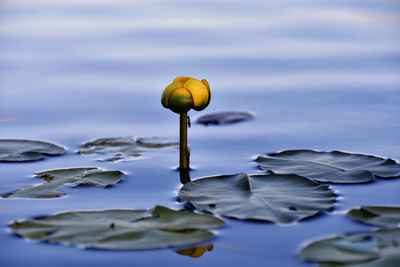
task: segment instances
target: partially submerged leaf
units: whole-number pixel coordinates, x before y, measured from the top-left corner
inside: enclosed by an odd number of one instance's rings
[[[166,138],[160,137],[137,137],[135,141],[137,145],[141,148],[153,149],[154,148],[163,148],[167,147],[176,146],[178,145],[178,143]]]
[[[157,206],[149,210],[114,210],[92,211],[70,212],[62,213],[51,216],[14,222],[10,227],[11,231],[30,240],[38,240],[53,243],[78,246],[88,248],[115,250],[148,249],[181,246],[193,244],[214,238],[214,233],[204,230],[207,229],[221,227],[225,225],[224,221],[210,215],[206,215],[183,211],[179,211],[160,206]]]
[[[319,267],[399,267],[400,260],[400,256],[397,252],[396,254],[390,256],[379,258],[375,260],[364,262],[352,264],[346,264],[328,263],[324,263],[319,265]]]
[[[214,125],[219,125],[230,124],[244,121],[249,120],[253,118],[253,114],[249,112],[237,111],[223,111],[221,112],[209,113],[201,116],[196,119],[196,122],[202,124],[206,125],[206,126],[211,124]]]
[[[262,220],[284,224],[296,222],[300,220],[314,215],[324,210],[328,210],[333,206],[335,199],[334,193],[325,186],[317,184],[309,179],[295,175],[281,175],[277,174],[265,175],[247,175],[241,172],[241,174],[217,176],[198,179],[185,184],[179,191],[180,201],[188,201],[195,207],[200,210],[204,210],[220,215],[242,219],[251,219]]]
[[[61,155],[65,152],[64,148],[55,144],[47,142],[34,140],[14,139],[0,139],[0,161],[7,162],[13,162],[34,161],[42,159],[44,155],[48,155],[52,156]]]
[[[58,190],[66,184],[75,186],[84,185],[104,187],[116,184],[124,178],[124,174],[119,171],[103,171],[93,167],[88,168],[72,168],[52,170],[36,173],[37,177],[46,181],[41,184],[19,190],[15,192],[2,195],[3,198],[56,198],[66,195]]]
[[[394,228],[390,229],[382,229],[370,232],[348,235],[340,235],[323,239],[310,243],[303,248],[300,253],[300,257],[304,260],[315,262],[324,263],[320,266],[368,266],[372,267],[383,266],[398,266],[400,258],[400,228]]]
[[[139,137],[135,139],[130,137],[118,137],[114,138],[98,138],[91,141],[86,142],[82,144],[81,148],[78,152],[83,155],[92,154],[98,154],[105,155],[105,158],[99,160],[104,161],[125,161],[132,160],[136,159],[141,156],[144,150],[149,149],[161,148],[173,146],[176,146],[178,143],[171,141],[171,140],[159,137]]]
[[[362,207],[353,209],[348,212],[348,216],[352,219],[363,223],[381,226],[388,227],[400,227],[400,207],[388,206],[360,206]]]
[[[364,183],[372,180],[375,176],[381,178],[392,178],[400,176],[400,165],[391,159],[385,159],[369,155],[347,153],[339,151],[321,152],[310,150],[288,150],[281,152],[258,156],[256,160],[262,170],[269,171],[281,174],[297,174],[320,182],[343,183]]]

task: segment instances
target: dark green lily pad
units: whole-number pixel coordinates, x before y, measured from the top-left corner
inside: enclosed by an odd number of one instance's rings
[[[201,116],[196,119],[197,124],[198,123],[206,125],[204,126],[213,125],[220,125],[231,124],[249,120],[253,118],[254,117],[252,113],[248,112],[240,111],[223,111],[221,112],[209,113]]]
[[[284,224],[293,223],[305,218],[312,216],[324,210],[328,210],[333,206],[335,199],[334,193],[325,186],[316,183],[306,178],[295,175],[281,175],[277,174],[265,175],[247,175],[241,172],[240,174],[209,177],[195,180],[185,184],[179,191],[180,201],[188,201],[197,209],[206,211],[225,216],[241,219],[249,219],[262,220]]]
[[[119,171],[103,171],[93,167],[88,168],[73,168],[52,170],[36,173],[37,177],[46,181],[41,184],[19,190],[15,192],[2,195],[3,198],[56,198],[66,195],[58,190],[66,184],[76,186],[83,185],[105,187],[113,185],[119,182],[124,178],[124,174]]]
[[[212,239],[214,234],[204,229],[216,228],[225,225],[224,221],[210,215],[206,215],[183,211],[179,211],[160,206],[157,206],[149,210],[114,210],[92,211],[70,212],[62,213],[51,216],[34,219],[19,221],[15,221],[10,227],[11,231],[29,240],[37,240],[66,245],[72,245],[87,248],[114,250],[148,249],[181,246],[192,244]]]
[[[64,154],[65,150],[64,148],[55,144],[47,142],[34,140],[14,139],[0,139],[0,162],[15,162],[34,161],[42,159],[44,155],[55,156]]]
[[[178,145],[178,143],[165,138],[159,137],[141,137],[137,138],[127,137],[118,137],[114,138],[98,138],[84,143],[81,148],[78,152],[83,155],[96,154],[104,155],[106,157],[98,160],[103,161],[108,161],[112,162],[119,161],[127,161],[137,159],[142,155],[145,150],[169,147]]]
[[[304,247],[300,253],[300,257],[304,260],[322,263],[320,266],[346,266],[357,267],[355,266],[382,267],[399,266],[400,260],[400,228],[394,228],[392,229],[382,229],[375,231],[349,235],[340,235],[312,242]]]
[[[258,156],[256,160],[262,170],[283,174],[297,174],[320,182],[341,183],[361,183],[368,182],[374,179],[374,176],[380,178],[392,178],[400,176],[400,165],[391,159],[385,159],[370,155],[354,154],[337,151],[325,152],[321,152],[310,150],[290,150],[277,153]]]
[[[348,212],[348,216],[352,219],[363,223],[381,226],[386,227],[400,227],[400,207],[386,206],[360,206],[362,207],[353,209]]]

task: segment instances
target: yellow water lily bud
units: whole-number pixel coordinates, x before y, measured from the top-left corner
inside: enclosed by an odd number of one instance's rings
[[[164,107],[170,109],[174,112],[179,114],[184,113],[192,109],[199,111],[205,109],[208,105],[210,101],[211,97],[210,87],[207,81],[203,79],[200,81],[196,79],[191,77],[181,76],[174,79],[172,83],[167,86],[164,91],[161,98],[161,102]]]
[[[193,106],[193,99],[192,95],[189,90],[188,90],[184,88],[177,88],[171,92],[169,98],[168,107],[173,111],[180,114],[181,113],[188,112]]]

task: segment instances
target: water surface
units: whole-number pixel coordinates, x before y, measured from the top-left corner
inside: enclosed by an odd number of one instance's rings
[[[0,199],[0,264],[6,266],[23,266],[30,264],[41,266],[85,266],[89,264],[100,266],[240,266],[247,265],[278,266],[314,266],[298,260],[297,253],[304,242],[321,236],[374,229],[351,221],[344,214],[348,209],[366,204],[400,205],[400,180],[377,181],[362,185],[330,185],[340,197],[333,211],[303,222],[287,226],[226,219],[227,226],[218,230],[212,251],[197,259],[181,256],[168,249],[124,252],[89,250],[26,241],[9,233],[6,226],[14,220],[73,210],[120,208],[147,209],[159,204],[173,208],[183,207],[176,200],[176,191],[180,186],[178,173],[174,169],[178,163],[178,149],[172,148],[145,154],[141,160],[112,163],[102,162],[75,154],[81,143],[97,137],[126,136],[164,136],[178,141],[178,116],[160,105],[161,90],[176,76],[185,75],[209,79],[212,91],[212,100],[206,111],[189,113],[193,120],[202,113],[225,110],[241,110],[253,112],[256,116],[252,121],[216,127],[193,124],[189,131],[189,142],[192,152],[192,178],[241,172],[261,174],[253,160],[254,155],[291,149],[339,150],[378,155],[400,161],[400,29],[400,2],[371,0],[365,1],[233,1],[181,1],[164,0],[130,1],[3,0],[0,4],[0,138],[27,138],[53,141],[68,148],[66,155],[29,163],[0,163],[0,193],[6,193],[35,183],[32,177],[35,172],[64,167],[95,166],[111,170],[117,169],[128,173],[123,182],[109,189],[89,188],[69,188],[67,197],[49,200]]]

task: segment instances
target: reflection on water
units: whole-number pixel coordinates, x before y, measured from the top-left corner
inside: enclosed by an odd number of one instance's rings
[[[190,176],[190,168],[186,169],[181,168],[179,169],[180,175],[180,182],[183,184],[185,184],[191,181]]]
[[[198,258],[204,255],[205,252],[207,251],[211,252],[213,249],[213,244],[210,244],[206,245],[201,245],[193,247],[183,249],[175,251],[176,253],[181,255],[186,256],[193,258]]]

